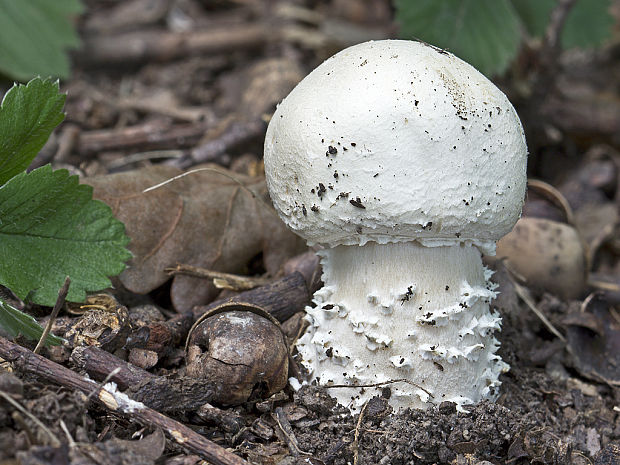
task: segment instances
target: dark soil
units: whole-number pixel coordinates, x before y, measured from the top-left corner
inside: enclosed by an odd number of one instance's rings
[[[503,376],[500,399],[470,407],[469,413],[458,413],[454,404],[444,403],[424,411],[410,410],[394,413],[388,405],[389,386],[367,404],[361,414],[352,416],[329,397],[329,390],[309,386],[295,393],[289,386],[265,400],[258,397],[266,391],[254,390],[249,400],[235,407],[216,405],[176,409],[164,405],[184,388],[166,384],[162,390],[148,393],[150,405],[249,462],[259,464],[447,464],[466,465],[511,464],[620,464],[620,319],[616,310],[620,297],[620,231],[617,226],[620,135],[620,42],[617,33],[613,41],[594,55],[566,54],[559,59],[559,74],[545,84],[549,94],[536,99],[522,87],[550,77],[537,73],[536,44],[527,45],[511,71],[499,82],[521,113],[530,149],[529,175],[555,185],[571,206],[575,225],[590,248],[590,284],[569,298],[562,291],[561,275],[551,274],[548,281],[517,285],[500,261],[493,264],[501,295],[496,304],[503,318],[500,355],[512,368]],[[79,25],[85,48],[74,56],[73,76],[61,86],[68,94],[66,120],[35,161],[38,166],[49,162],[87,176],[135,169],[161,162],[187,169],[199,162],[213,162],[243,174],[260,176],[265,117],[300,78],[333,52],[359,41],[396,36],[392,9],[388,0],[212,1],[186,0],[133,0],[125,2],[89,0]],[[204,464],[203,457],[156,429],[109,410],[83,394],[20,371],[0,358],[0,464]],[[128,311],[133,347],[121,321],[99,331],[97,345],[147,371],[157,378],[183,379],[185,338],[175,338],[174,328],[189,324],[172,307],[168,285],[142,297],[119,289],[110,292]],[[131,46],[108,49],[108,55],[97,55],[107,40],[123,37],[148,41],[150,33],[181,32],[187,30],[229,33],[225,42],[196,49],[149,42],[153,48],[128,60]],[[174,324],[156,327],[173,333],[166,347],[148,350],[136,343],[137,328],[167,321]],[[525,211],[528,216],[564,220],[566,214],[543,196],[530,195]],[[43,355],[82,374],[89,371],[70,358],[71,347],[46,349]],[[82,317],[66,311],[55,324],[56,333],[63,336]],[[282,325],[291,345],[298,333],[299,313]],[[534,308],[550,321],[547,325],[524,301],[523,290],[529,290]],[[260,255],[245,268],[248,274],[263,272]],[[314,287],[312,266],[298,267]],[[284,59],[285,67],[271,68],[267,60]],[[142,395],[137,386],[126,386],[130,395]],[[19,339],[17,343],[33,349],[34,343]],[[281,9],[295,5],[302,9],[296,12]],[[341,29],[339,35],[330,32],[334,23]],[[266,28],[254,37],[253,26]],[[39,317],[47,310],[31,309]]]

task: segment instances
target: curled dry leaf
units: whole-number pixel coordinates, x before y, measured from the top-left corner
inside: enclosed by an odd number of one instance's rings
[[[116,217],[125,223],[127,233],[131,239],[129,248],[134,255],[128,267],[120,276],[121,283],[130,291],[141,294],[148,293],[168,280],[169,276],[164,270],[180,263],[231,273],[242,273],[251,259],[262,252],[264,265],[268,273],[275,273],[286,259],[305,249],[303,242],[287,229],[268,206],[266,189],[263,179],[245,177],[214,165],[205,165],[209,170],[195,172],[148,192],[142,191],[181,174],[175,167],[159,165],[138,170],[86,179],[94,188],[94,196],[110,205]],[[172,301],[177,310],[185,311],[214,297],[215,290],[212,284],[195,277],[179,275],[174,277],[171,290]],[[259,202],[254,195],[264,201]]]
[[[586,258],[584,247],[577,231],[570,225],[542,218],[533,218],[527,217],[519,220],[512,231],[497,243],[497,259],[506,258],[509,267],[526,280],[526,285],[536,291],[553,293],[564,299],[570,299],[577,298],[585,288],[587,271]]]
[[[124,346],[131,329],[131,324],[127,308],[116,301],[113,297],[106,294],[98,294],[89,297],[81,307],[86,310],[71,326],[65,334],[65,338],[69,341],[72,347],[85,346],[91,346],[100,347],[107,351],[112,352]]]
[[[594,295],[591,299],[586,299],[583,310],[571,312],[564,318],[563,322],[566,326],[567,342],[567,347],[573,358],[574,367],[582,376],[615,386],[620,386],[620,320],[616,310],[611,305],[598,295]]]

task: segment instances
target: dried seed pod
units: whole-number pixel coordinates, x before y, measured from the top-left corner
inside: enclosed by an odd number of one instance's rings
[[[225,405],[239,404],[250,399],[268,397],[286,386],[288,371],[288,348],[279,324],[267,311],[250,304],[228,303],[215,308],[199,319],[190,332],[186,349],[187,374],[192,377],[205,379],[215,388],[213,401]]]
[[[525,279],[527,285],[535,291],[544,292],[550,292],[564,299],[571,299],[576,298],[584,291],[587,277],[587,261],[583,243],[576,229],[567,224],[547,219],[526,217],[519,220],[513,230],[497,243],[497,258],[506,258],[509,267]]]
[[[81,308],[87,309],[85,313],[81,315],[65,334],[65,338],[71,343],[72,347],[85,346],[93,346],[100,347],[108,352],[112,352],[124,346],[131,329],[131,323],[127,308],[116,301],[113,297],[106,294],[98,294],[88,298]]]

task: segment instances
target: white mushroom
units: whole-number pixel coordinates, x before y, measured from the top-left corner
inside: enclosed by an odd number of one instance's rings
[[[304,365],[320,385],[352,385],[329,390],[340,402],[354,410],[385,387],[391,388],[390,404],[395,408],[424,407],[432,403],[455,401],[459,406],[498,396],[498,376],[509,368],[496,353],[499,344],[492,333],[500,328],[500,317],[488,307],[496,292],[481,261],[481,252],[493,254],[496,241],[510,231],[520,215],[526,184],[526,145],[520,120],[506,96],[478,71],[452,54],[426,44],[408,41],[386,40],[360,44],[339,52],[311,72],[278,107],[267,130],[264,156],[268,187],[275,207],[288,226],[312,245],[319,245],[325,286],[314,294],[315,308],[307,308],[308,330],[296,344]],[[354,387],[382,383],[381,387]]]

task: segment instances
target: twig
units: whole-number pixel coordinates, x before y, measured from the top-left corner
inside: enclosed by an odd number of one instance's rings
[[[529,290],[517,283],[511,276],[511,280],[515,288],[517,294],[535,314],[547,328],[563,342],[566,343],[566,339],[553,325],[547,318],[537,307],[530,295]]]
[[[167,179],[155,185],[149,187],[143,190],[142,193],[146,193],[160,188],[186,176],[201,172],[212,172],[220,175],[236,183],[244,190],[254,198],[257,200],[260,200],[254,191],[250,189],[237,178],[223,171],[216,168],[204,167],[202,168],[198,168],[187,171],[180,174]],[[267,208],[272,209],[265,204],[264,204]]]
[[[98,389],[93,390],[87,397],[85,402],[89,402],[93,396],[97,391],[101,389],[116,375],[121,371],[121,367],[116,367],[116,368],[106,375],[106,377],[99,383],[98,388]]]
[[[198,319],[203,314],[226,303],[250,303],[260,307],[266,310],[279,321],[283,322],[296,313],[303,310],[310,300],[310,296],[305,279],[302,274],[297,271],[293,273],[263,286],[223,299],[218,300],[208,305],[194,307],[193,311],[194,319]]]
[[[137,388],[141,383],[145,383],[152,379],[156,378],[156,375],[116,357],[116,356],[97,347],[91,346],[81,346],[75,348],[71,355],[71,359],[77,368],[85,371],[95,380],[101,380],[103,384],[113,380],[122,390],[130,387]]]
[[[0,337],[0,357],[13,363],[16,368],[26,373],[30,373],[50,382],[61,385],[66,388],[76,390],[88,396],[94,389],[98,394],[93,398],[110,411],[130,420],[134,420],[153,428],[160,428],[173,440],[183,447],[197,454],[215,465],[250,465],[246,461],[220,446],[198,434],[186,426],[142,404],[131,399],[126,395],[117,391],[114,384],[109,384],[100,389],[96,382],[81,376],[69,369],[34,353],[29,350]]]
[[[386,430],[381,430],[365,428],[361,428],[361,431],[377,434],[388,434],[390,433]]]
[[[378,387],[396,383],[403,382],[411,385],[423,391],[427,394],[432,398],[434,398],[431,392],[430,392],[423,387],[407,379],[402,378],[378,383],[357,385],[343,384],[326,385],[324,388],[361,388]]]
[[[73,448],[77,445],[75,441],[71,435],[63,419],[60,419],[60,425],[67,438],[70,447]]]
[[[601,292],[595,291],[591,293],[582,301],[580,308],[580,313],[585,313],[590,304],[594,299],[599,297]]]
[[[183,314],[179,314],[164,322],[153,322],[147,326],[148,334],[145,340],[139,337],[130,343],[131,347],[139,347],[162,354],[185,339],[194,322],[205,313],[226,303],[247,303],[256,305],[266,310],[280,322],[284,322],[294,314],[303,310],[310,301],[310,296],[304,276],[296,271],[262,286],[225,298],[215,301],[208,305],[200,306],[195,306],[191,312]],[[89,369],[96,369],[97,364],[93,364]],[[195,398],[199,397],[195,392],[191,394]],[[131,382],[125,386],[132,386]],[[118,379],[113,380],[120,384]]]
[[[121,98],[115,102],[115,106],[122,110],[135,110],[146,113],[153,113],[163,115],[182,122],[194,123],[205,120],[208,116],[204,108],[196,107],[183,107],[177,106],[175,102],[159,99],[146,99],[137,97],[135,98]]]
[[[111,66],[118,65],[136,65],[144,62],[158,60],[171,60],[193,55],[205,56],[211,54],[227,53],[238,50],[250,50],[260,48],[277,36],[277,31],[271,29],[264,24],[242,25],[231,26],[186,32],[173,32],[162,30],[151,30],[112,34],[103,34],[99,36],[85,37],[82,49],[76,57],[79,62],[86,64]]]
[[[355,430],[353,446],[354,456],[354,460],[353,465],[357,465],[359,458],[359,441],[362,421],[369,402],[370,401],[366,401],[363,406],[360,412],[356,426]]]
[[[620,292],[620,284],[616,282],[611,282],[605,281],[601,279],[597,279],[598,275],[594,276],[590,275],[587,281],[588,285],[597,289],[600,290],[612,292]]]
[[[60,310],[64,304],[69,288],[71,281],[68,275],[65,279],[63,286],[59,290],[57,299],[45,328],[33,352],[37,355],[43,347],[48,336]]]
[[[558,0],[550,15],[550,19],[544,34],[543,43],[543,53],[556,53],[559,48],[560,36],[568,14],[576,2],[576,0]]]
[[[174,379],[162,376],[158,376],[118,358],[112,354],[96,347],[77,347],[72,352],[71,359],[77,367],[86,371],[94,380],[103,380],[102,385],[112,380],[122,390],[129,389],[128,393],[135,400],[163,413],[174,412],[185,412],[194,411],[206,403],[212,400],[214,389],[208,381],[184,377]]]
[[[181,150],[153,150],[155,151],[140,152],[134,153],[115,160],[110,161],[107,165],[107,169],[115,169],[123,167],[130,164],[145,161],[149,161],[159,159],[178,159],[184,156],[184,152]]]
[[[558,0],[550,15],[550,19],[544,35],[539,55],[540,70],[532,99],[536,102],[540,102],[545,101],[550,91],[554,86],[556,81],[558,66],[558,57],[560,50],[560,41],[561,33],[567,17],[576,0]]]
[[[199,145],[190,151],[190,158],[182,160],[178,163],[179,167],[185,169],[192,165],[214,161],[223,154],[253,138],[256,138],[264,134],[265,126],[262,121],[233,121],[228,126],[226,131],[220,135]]]
[[[74,124],[66,124],[64,127],[58,141],[58,147],[52,159],[57,163],[66,161],[76,145],[80,135],[80,128]]]
[[[218,288],[236,290],[240,291],[254,289],[254,288],[268,284],[269,280],[262,278],[256,278],[220,272],[186,264],[178,264],[173,268],[167,268],[163,270],[172,275],[180,274],[202,278],[212,279],[214,284]]]
[[[312,455],[303,451],[299,448],[298,442],[295,436],[291,426],[285,413],[281,407],[277,407],[275,410],[275,414],[272,414],[280,430],[283,434],[288,447],[294,457],[298,457],[300,455],[304,455],[308,456]]]
[[[108,151],[137,149],[142,150],[176,150],[186,147],[191,147],[197,143],[212,124],[208,121],[189,124],[178,124],[172,125],[157,121],[132,126],[119,128],[84,131],[80,134],[74,149],[76,153],[83,156]]]
[[[47,434],[50,439],[52,447],[59,447],[61,443],[54,433],[50,430],[36,417],[15,400],[8,394],[0,389],[0,397],[4,398],[4,399],[23,414],[29,418],[42,430]]]
[[[262,199],[252,190],[235,177],[223,171],[216,168],[202,167],[186,171],[182,173],[143,190],[142,193],[146,193],[155,190],[175,181],[189,175],[201,172],[210,172],[218,174],[234,182],[240,186],[242,190],[247,193],[270,214],[279,219],[279,217],[275,210]]]
[[[566,220],[566,222],[572,226],[575,226],[575,219],[573,210],[565,196],[557,189],[549,183],[535,179],[528,179],[527,184],[528,189],[534,190],[549,201],[562,210]]]

